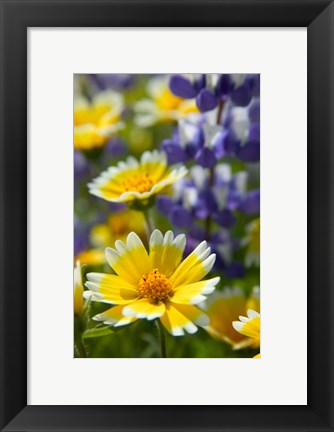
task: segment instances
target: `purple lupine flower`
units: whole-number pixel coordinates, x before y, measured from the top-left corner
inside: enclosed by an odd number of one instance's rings
[[[225,266],[224,271],[225,276],[230,279],[239,279],[244,277],[245,275],[245,266],[241,263],[237,261],[234,261],[229,264]]]
[[[246,194],[243,198],[239,205],[238,209],[242,212],[246,214],[259,214],[260,210],[260,190],[256,189],[258,190],[252,190],[247,193]]]
[[[196,98],[196,102],[197,106],[201,112],[205,112],[210,111],[217,107],[219,100],[218,96],[217,96],[211,91],[205,88],[200,91]]]
[[[74,256],[76,256],[77,255],[88,247],[89,239],[89,227],[80,222],[76,217],[74,220]]]
[[[220,83],[221,74],[179,74],[177,75],[172,75],[170,79],[170,89],[172,93],[179,97],[186,98],[184,99],[196,98],[196,104],[201,112],[205,112],[210,111],[217,107],[221,96]]]
[[[238,158],[244,162],[254,163],[260,161],[260,134],[259,111],[252,103],[249,107],[239,107],[231,106],[227,115],[224,126],[228,132],[223,145],[229,145],[229,149],[225,148],[226,153],[233,152]]]
[[[243,107],[248,106],[251,101],[253,94],[253,82],[252,77],[245,74],[231,74],[231,78],[233,85],[230,94],[230,98],[234,105]]]
[[[226,208],[216,213],[214,218],[216,222],[216,223],[225,228],[231,228],[236,222],[236,218],[232,211],[230,209]]]
[[[134,84],[137,75],[131,74],[92,74],[91,77],[94,81],[97,87],[101,90],[105,90],[109,88],[113,89],[118,91],[126,89],[130,87]]]
[[[178,75],[172,75],[170,79],[170,90],[177,96],[188,99],[192,98],[196,98],[196,104],[201,112],[207,112],[216,108],[220,101],[225,101],[229,99],[235,106],[240,106],[245,107],[249,105],[253,97],[259,95],[260,87],[260,76],[257,74],[207,74],[203,75],[197,74],[180,74]]]
[[[239,239],[235,239],[232,235],[230,231],[226,230],[221,230],[221,231],[213,233],[210,243],[211,250],[216,254],[216,259],[214,269],[219,272],[223,272],[224,276],[230,279],[237,279],[245,277],[245,268],[243,264],[238,261],[234,259],[235,252],[239,249],[240,245]]]
[[[181,119],[178,124],[178,127],[175,129],[171,139],[167,139],[163,140],[160,147],[167,155],[169,164],[172,164],[181,162],[183,163],[193,159],[197,152],[204,144],[204,139],[203,130],[198,123],[198,118],[196,115],[194,120],[192,120],[191,116],[187,119]]]
[[[77,179],[83,177],[88,174],[90,170],[88,161],[87,160],[85,156],[82,152],[75,150],[74,151],[74,173],[75,179]]]
[[[128,150],[128,144],[122,139],[118,137],[112,137],[107,143],[105,147],[106,153],[107,153],[116,158],[124,155]]]
[[[157,208],[160,213],[166,216],[170,216],[169,215],[173,205],[173,199],[170,197],[165,195],[161,195],[157,197]]]
[[[260,101],[258,98],[254,98],[252,102],[249,107],[249,117],[252,123],[260,123]]]
[[[198,195],[197,202],[195,208],[195,212],[196,216],[200,219],[205,219],[209,216],[217,211],[218,207],[217,201],[216,201],[214,193],[211,189],[207,188],[199,192]]]
[[[223,130],[222,126],[218,125],[213,126],[208,124],[209,123],[204,123],[201,127],[203,133],[204,141],[203,145],[197,152],[194,159],[196,163],[204,168],[213,168],[217,163],[218,159],[217,157],[220,153]]]
[[[125,203],[109,202],[107,202],[108,208],[110,213],[112,213],[119,212],[126,209],[127,207]],[[102,219],[99,218],[98,221],[99,223],[103,223],[105,218],[105,213],[101,213],[101,215],[100,215]]]
[[[184,76],[180,75],[172,75],[170,79],[170,81],[169,86],[172,93],[177,96],[182,98],[189,99],[196,97],[197,93],[194,83],[192,80]]]
[[[205,85],[205,75],[201,74],[175,74],[171,76],[169,86],[172,93],[179,97],[187,99],[191,99],[196,97],[201,89],[203,89]]]
[[[181,147],[179,140],[175,139],[164,139],[160,145],[160,149],[166,153],[168,159],[168,163],[171,164],[186,162],[188,159],[188,157],[186,149]]]
[[[251,206],[255,207],[255,199],[251,194],[247,195],[247,172],[240,172],[232,175],[230,166],[227,164],[218,164],[213,168],[213,172],[198,165],[194,166],[190,171],[190,179],[182,179],[174,189],[174,194],[173,198],[166,196],[158,197],[157,206],[159,212],[167,216],[172,220],[172,224],[178,227],[185,226],[191,227],[195,217],[204,221],[208,216],[212,216],[215,222],[221,226],[226,228],[230,228],[236,223],[236,216],[233,212],[239,209],[240,205],[244,205],[242,210],[246,213],[251,211]]]
[[[219,160],[225,157],[236,157],[244,162],[251,163],[255,163],[259,161],[260,157],[260,127],[259,118],[260,114],[258,101],[256,99],[247,107],[237,107],[233,105],[226,105],[226,109],[223,112],[223,124],[215,124],[217,114],[217,110],[201,116],[197,115],[192,115],[179,121],[178,126],[174,131],[172,138],[164,140],[161,144],[161,149],[166,152],[170,164],[181,162],[184,163],[190,160],[194,159],[195,163],[205,168],[213,168]]]
[[[203,147],[196,153],[195,158],[195,162],[199,165],[205,168],[211,168],[215,166],[217,162],[217,160],[214,151],[208,147]]]
[[[194,217],[192,213],[181,205],[177,204],[177,205],[172,206],[170,213],[170,219],[172,224],[176,227],[189,227],[192,223],[194,219]]]

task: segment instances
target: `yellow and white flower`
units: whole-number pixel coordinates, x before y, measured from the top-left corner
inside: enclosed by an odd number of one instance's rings
[[[232,345],[234,349],[239,349],[252,343],[248,338],[235,330],[232,325],[233,321],[237,320],[240,315],[246,314],[248,309],[253,309],[256,311],[260,311],[260,302],[259,287],[254,287],[250,296],[248,298],[240,287],[236,287],[230,288],[226,287],[223,291],[215,292],[208,300],[204,308],[206,313],[210,319],[210,325],[204,328],[214,339],[222,341]]]
[[[80,315],[83,310],[84,303],[83,300],[83,284],[82,279],[81,266],[79,261],[77,261],[74,270],[74,314],[76,315]]]
[[[244,344],[238,348],[243,348],[246,346],[257,348],[260,346],[260,314],[250,308],[247,312],[247,317],[241,316],[239,318],[240,321],[235,321],[232,323],[235,330],[241,334],[247,337],[249,342],[247,345]],[[259,355],[255,356],[259,358]]]
[[[105,144],[112,134],[123,128],[124,124],[121,120],[121,116],[124,106],[123,97],[119,93],[109,90],[99,93],[91,102],[83,96],[76,96],[74,102],[74,147],[78,150],[89,150],[101,147]]]
[[[105,254],[103,249],[95,248],[90,248],[92,249],[87,249],[80,252],[80,253],[75,256],[74,260],[75,262],[79,260],[81,264],[87,265],[90,266],[95,266],[102,265],[106,262],[105,259]]]
[[[94,301],[117,305],[104,312],[95,316],[94,320],[116,327],[129,324],[139,319],[145,319],[150,320],[159,319],[167,331],[174,336],[183,336],[185,331],[193,335],[197,330],[197,326],[205,326],[209,324],[208,316],[195,306],[206,299],[207,295],[212,293],[220,278],[216,277],[208,280],[201,280],[210,272],[215,260],[215,256],[204,241],[182,262],[186,239],[184,233],[176,236],[169,230],[164,236],[158,229],[151,234],[148,253],[139,237],[133,231],[129,234],[125,243],[119,240],[115,244],[115,248],[106,248],[106,259],[116,274],[88,273],[86,285],[89,291],[85,291],[85,296],[89,297]]]
[[[127,158],[126,162],[119,162],[116,167],[111,167],[94,180],[88,186],[90,193],[111,202],[129,202],[137,200],[147,200],[151,197],[166,190],[167,187],[187,174],[187,169],[183,166],[172,168],[168,166],[165,153],[156,150],[152,152],[147,151],[142,154],[140,161],[131,156]]]
[[[163,76],[165,77],[154,77],[149,80],[147,86],[147,92],[150,97],[138,101],[134,106],[136,114],[134,120],[137,125],[141,127],[148,127],[160,122],[174,122],[190,113],[200,113],[196,105],[195,99],[187,100],[176,96],[169,90],[169,77]]]
[[[101,224],[93,226],[90,232],[90,242],[94,247],[101,248],[105,248],[109,245],[114,243],[117,239],[125,241],[128,234],[132,231],[138,232],[139,237],[145,238],[146,234],[145,227],[145,219],[142,212],[127,209],[113,213],[109,216],[106,224]]]

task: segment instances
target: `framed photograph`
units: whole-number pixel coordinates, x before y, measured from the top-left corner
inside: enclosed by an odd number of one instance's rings
[[[333,256],[333,1],[254,2],[154,1],[1,1],[1,68],[1,431],[73,430],[176,430],[296,430],[333,431],[333,276],[331,268]]]

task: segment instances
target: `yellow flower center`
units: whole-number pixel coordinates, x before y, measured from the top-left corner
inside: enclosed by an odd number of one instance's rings
[[[174,293],[172,289],[171,284],[167,277],[163,274],[157,269],[154,269],[149,272],[143,275],[139,283],[138,288],[138,293],[141,298],[147,298],[154,301],[154,302],[165,301],[172,297]]]
[[[133,175],[127,179],[123,181],[123,186],[125,191],[134,191],[142,193],[145,192],[150,191],[154,183],[152,179],[148,173],[141,173],[139,174]]]

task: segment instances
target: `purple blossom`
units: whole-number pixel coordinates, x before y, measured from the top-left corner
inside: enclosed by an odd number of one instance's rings
[[[238,207],[240,211],[246,214],[259,214],[260,210],[260,190],[251,190],[245,195],[240,203],[239,207]]]
[[[234,106],[238,106],[245,107],[249,105],[253,97],[259,96],[260,88],[260,76],[256,74],[207,74],[203,75],[197,74],[180,74],[176,75],[172,75],[170,79],[170,90],[177,96],[187,99],[196,98],[196,103],[200,111],[204,113],[212,110],[216,108],[220,101],[230,100]]]
[[[101,90],[105,90],[109,88],[113,89],[118,91],[126,89],[130,87],[134,84],[136,75],[130,74],[92,74],[91,76],[97,86]]]
[[[123,140],[122,139],[117,137],[112,137],[107,143],[105,148],[107,153],[111,155],[113,157],[117,158],[124,155],[128,150],[128,144]]]
[[[78,179],[88,174],[90,170],[88,161],[87,160],[85,156],[82,152],[75,150],[74,151],[74,173],[75,179]]]

